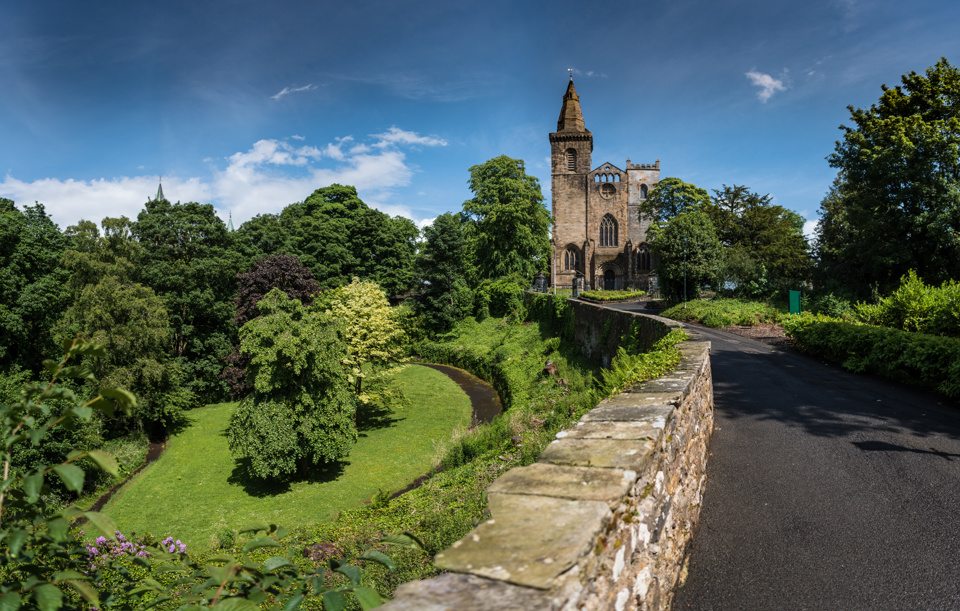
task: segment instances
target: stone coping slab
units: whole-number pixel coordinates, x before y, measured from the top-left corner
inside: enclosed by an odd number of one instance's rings
[[[563,438],[550,443],[542,453],[538,461],[552,463],[557,465],[625,469],[639,473],[644,471],[654,447],[654,441],[607,439],[593,439]]]
[[[578,501],[531,495],[495,494],[488,497],[492,518],[481,524],[453,546],[435,556],[435,565],[440,569],[475,575],[541,589],[550,589],[561,574],[572,567],[594,547],[597,537],[613,516],[607,503],[598,501]]]
[[[581,421],[575,426],[557,433],[555,438],[604,439],[641,440],[643,441],[655,440],[663,428],[655,426],[659,422],[653,421],[610,421],[598,420],[596,421]]]
[[[550,598],[544,594],[542,590],[528,588],[466,574],[446,573],[430,580],[409,582],[401,585],[397,588],[394,599],[390,604],[391,611],[461,611],[467,609],[474,611],[545,611],[553,608]]]
[[[581,418],[581,422],[616,421],[633,421],[637,422],[664,423],[674,410],[672,405],[655,404],[646,406],[606,404],[598,407],[588,412]],[[655,424],[651,424],[656,428],[664,428],[661,423],[659,427]]]
[[[562,466],[545,463],[535,463],[529,466],[512,469],[501,476],[488,487],[488,494],[520,494],[537,495],[579,500],[603,501],[615,508],[629,491],[637,477],[635,472],[626,470]]]

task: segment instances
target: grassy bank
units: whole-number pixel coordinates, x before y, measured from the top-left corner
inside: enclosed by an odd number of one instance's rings
[[[216,542],[216,535],[228,540],[230,530],[254,521],[268,519],[291,527],[327,520],[344,508],[358,507],[382,490],[398,489],[431,469],[438,445],[446,442],[454,431],[470,425],[470,400],[447,376],[425,367],[410,366],[398,375],[398,381],[411,404],[406,408],[358,422],[360,438],[347,459],[305,481],[273,486],[246,477],[229,453],[225,431],[234,404],[213,405],[190,412],[191,426],[171,439],[164,455],[113,499],[105,510],[123,532],[150,532],[183,540],[192,549],[203,549]]]

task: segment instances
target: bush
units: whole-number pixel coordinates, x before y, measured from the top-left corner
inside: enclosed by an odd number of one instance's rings
[[[745,326],[754,326],[761,323],[776,323],[780,321],[781,314],[777,309],[762,302],[727,299],[699,300],[689,301],[684,309],[683,304],[678,304],[662,312],[662,316],[682,321],[697,321],[708,327],[723,327],[736,325]]]
[[[846,369],[858,373],[872,373],[898,381],[926,386],[952,397],[960,397],[960,339],[908,332],[896,329],[852,323],[815,315],[790,316],[784,322],[784,329],[795,338],[798,349],[820,358],[837,363]]]
[[[860,320],[869,324],[901,329],[908,331],[955,337],[960,337],[960,282],[950,280],[937,287],[926,285],[912,269],[901,280],[900,287],[889,296],[881,299],[875,304],[857,303],[853,309]]]
[[[639,298],[647,294],[643,291],[620,290],[616,291],[583,291],[580,296],[589,300],[594,300],[604,302]]]

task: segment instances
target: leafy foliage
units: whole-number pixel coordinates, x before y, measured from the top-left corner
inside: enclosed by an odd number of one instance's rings
[[[687,302],[686,307],[681,304],[676,305],[662,312],[661,315],[675,320],[686,321],[697,321],[708,327],[724,327],[736,325],[747,326],[753,326],[762,323],[775,323],[781,320],[781,313],[766,303],[733,299],[697,299]]]
[[[423,229],[424,241],[417,263],[417,271],[421,284],[415,303],[415,310],[422,320],[423,325],[429,332],[440,333],[449,331],[456,322],[471,314],[474,297],[466,282],[465,245],[460,215],[449,213],[437,217],[432,224]]]
[[[231,420],[228,435],[231,450],[237,458],[249,458],[251,473],[260,478],[289,478],[295,474],[305,475],[310,466],[336,461],[348,453],[349,445],[357,439],[353,424],[355,402],[343,364],[347,354],[330,314],[310,310],[278,289],[273,289],[259,304],[260,317],[250,321],[240,329],[241,351],[251,356],[246,375],[254,389],[252,395],[240,403]]]
[[[737,293],[749,297],[768,297],[779,286],[797,286],[808,277],[810,265],[807,242],[803,235],[804,219],[792,211],[773,204],[771,196],[751,192],[744,186],[724,186],[714,192],[714,198],[699,208],[713,221],[720,241],[727,249],[726,278],[737,284]]]
[[[683,298],[685,294],[691,299],[699,295],[700,287],[708,284],[716,286],[720,282],[723,260],[723,248],[716,235],[713,224],[705,213],[694,211],[680,213],[668,222],[653,241],[652,247],[659,257],[657,273],[664,296],[675,301]],[[684,278],[686,278],[686,294],[684,290]]]
[[[235,310],[234,323],[238,329],[259,315],[257,305],[272,289],[277,288],[284,292],[288,297],[299,301],[304,305],[311,305],[315,296],[319,290],[319,284],[314,278],[311,271],[300,263],[297,257],[290,255],[272,255],[256,260],[249,270],[237,274],[237,294],[234,299]],[[250,356],[241,354],[238,346],[224,359],[228,364],[219,376],[229,384],[232,397],[236,399],[243,398],[253,390],[247,382],[246,369]]]
[[[599,301],[615,301],[633,299],[647,295],[644,291],[621,290],[615,291],[584,291],[580,293],[580,296],[587,299]]]
[[[672,370],[680,363],[681,354],[676,345],[690,337],[681,330],[673,330],[654,344],[651,350],[644,352],[630,350],[628,346],[621,345],[611,363],[610,369],[602,371],[603,388],[608,397],[635,386],[639,383],[659,377]]]
[[[903,382],[927,386],[952,397],[960,397],[960,339],[908,332],[903,330],[846,322],[819,315],[807,315],[789,316],[783,323],[784,328],[795,340],[798,348],[819,358],[840,364],[844,368],[857,373],[871,373]]]
[[[471,271],[474,285],[484,279],[493,279],[516,274],[529,281],[538,271],[545,271],[550,257],[549,231],[551,219],[545,206],[539,183],[535,177],[526,174],[523,161],[502,155],[470,168],[469,186],[475,197],[463,203],[464,228],[468,260],[475,266]]]
[[[678,178],[669,177],[663,179],[651,190],[647,199],[641,203],[639,210],[641,220],[650,219],[653,231],[649,236],[654,239],[658,229],[681,213],[698,210],[709,203],[710,199],[707,191],[691,183],[685,183]]]
[[[915,271],[911,270],[901,280],[900,285],[892,294],[879,300],[877,304],[858,303],[853,308],[858,318],[868,324],[890,327],[913,332],[960,337],[960,282],[952,280],[945,281],[940,287],[926,285],[917,275]]]
[[[910,268],[934,284],[960,277],[960,70],[943,58],[923,74],[913,72],[902,77],[902,85],[890,89],[883,85],[880,100],[868,109],[849,108],[853,127],[842,127],[844,133],[828,162],[839,171],[838,183],[821,205],[824,224],[817,239],[823,274],[838,285],[848,287],[857,297],[866,298],[875,285],[882,293],[893,289]]]

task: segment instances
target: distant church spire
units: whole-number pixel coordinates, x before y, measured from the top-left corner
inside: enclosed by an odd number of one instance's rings
[[[231,233],[235,231],[234,228],[232,221],[232,210],[229,214],[227,227],[227,231]]]
[[[163,174],[159,175],[158,188],[157,194],[153,201],[160,201],[166,199],[163,192],[162,187],[162,175]]]
[[[563,97],[563,103],[558,121],[557,132],[586,132],[584,121],[579,101],[579,97],[575,89],[571,71],[570,80],[567,89]]]

